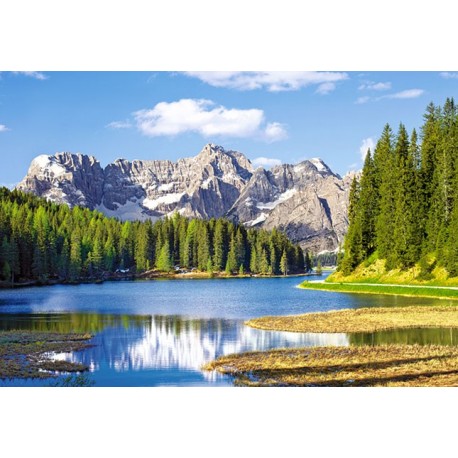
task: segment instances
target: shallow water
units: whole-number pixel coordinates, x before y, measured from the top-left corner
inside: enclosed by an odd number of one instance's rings
[[[202,365],[221,355],[274,348],[325,345],[371,344],[386,343],[438,343],[455,344],[458,340],[458,332],[446,330],[421,330],[393,331],[374,334],[324,334],[277,332],[256,330],[244,325],[246,319],[267,315],[282,315],[350,308],[404,305],[422,305],[443,304],[450,301],[429,299],[337,293],[297,289],[302,277],[284,278],[211,279],[205,280],[166,280],[123,282],[111,282],[73,286],[34,287],[0,292],[0,329],[26,329],[89,332],[95,335],[91,342],[94,346],[84,351],[71,354],[60,354],[55,357],[87,364],[91,369],[86,379],[96,386],[221,386],[233,384],[230,378],[201,370]],[[49,385],[50,381],[11,380],[0,382],[0,386],[24,386]]]

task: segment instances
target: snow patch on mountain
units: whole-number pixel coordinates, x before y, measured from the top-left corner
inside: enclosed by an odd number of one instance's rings
[[[152,219],[152,217],[145,213],[137,200],[133,201],[128,201],[123,205],[115,202],[115,207],[118,207],[114,210],[110,210],[102,204],[96,206],[95,209],[103,213],[107,216],[111,217],[115,217],[123,221],[127,221],[138,220],[144,221],[148,219]]]
[[[159,205],[163,204],[168,205],[176,203],[178,203],[184,195],[186,193],[170,193],[152,200],[146,197],[143,201],[143,206],[153,210],[157,208]]]
[[[263,203],[265,202],[258,202],[256,206],[257,208],[262,210],[266,209],[271,210],[275,208],[275,207],[289,199],[295,194],[296,194],[297,190],[297,189],[292,188],[294,189],[290,189],[279,195],[275,201],[269,202]]]
[[[265,221],[266,220],[268,215],[267,214],[262,212],[256,219],[249,221],[245,222],[244,225],[247,226],[252,227],[257,225]]]
[[[310,162],[316,167],[318,171],[323,172],[327,171],[327,169],[323,162],[320,158],[313,158],[308,161]]]

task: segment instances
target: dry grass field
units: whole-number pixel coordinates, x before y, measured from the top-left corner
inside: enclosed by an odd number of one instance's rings
[[[370,332],[404,328],[437,328],[441,327],[450,328],[458,328],[458,307],[452,306],[424,306],[418,307],[412,306],[410,307],[374,308],[351,309],[289,316],[268,316],[250,320],[245,323],[254,328],[269,330],[299,332],[330,333]]]
[[[319,347],[296,349],[284,349],[261,352],[253,352],[222,357],[204,366],[205,370],[213,370],[233,376],[237,385],[246,386],[306,386],[310,387],[381,386],[411,387],[430,386],[440,387],[451,386],[458,386],[458,348],[441,346],[397,345],[386,346],[340,347]]]

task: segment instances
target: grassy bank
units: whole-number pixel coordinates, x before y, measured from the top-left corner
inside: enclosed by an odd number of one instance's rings
[[[78,351],[91,346],[86,342],[93,336],[86,334],[27,331],[0,331],[0,379],[22,378],[43,379],[54,377],[63,373],[82,372],[88,370],[87,366],[76,363],[52,360],[48,354]]]
[[[206,365],[204,370],[213,370],[233,376],[237,385],[248,386],[324,386],[328,387],[339,386],[458,386],[458,347],[405,345],[389,345],[374,347],[321,347],[298,349],[284,349],[261,352],[253,352],[222,357]]]
[[[458,277],[450,277],[447,271],[442,267],[435,266],[435,262],[433,258],[430,259],[430,264],[425,273],[419,264],[407,269],[397,269],[387,270],[385,266],[385,260],[370,258],[355,269],[350,275],[345,275],[340,271],[336,271],[327,278],[325,282],[334,283],[348,283],[391,284],[404,285],[427,286],[458,287]]]
[[[290,316],[270,316],[249,320],[245,324],[258,329],[280,331],[326,333],[339,333],[372,332],[386,330],[412,328],[458,328],[458,307],[445,306],[423,307],[414,307],[373,308],[349,309],[337,311],[324,312]]]
[[[299,285],[299,288],[326,291],[353,293],[372,294],[399,295],[415,297],[428,297],[442,299],[458,299],[458,289],[452,289],[445,287],[434,287],[411,285],[398,285],[376,284],[335,283],[331,282],[306,282]]]

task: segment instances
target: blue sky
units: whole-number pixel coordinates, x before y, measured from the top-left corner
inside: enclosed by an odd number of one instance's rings
[[[267,166],[276,163],[295,163],[306,158],[321,157],[336,173],[345,174],[348,170],[361,167],[361,149],[374,143],[388,121],[395,131],[401,121],[410,129],[422,125],[422,117],[428,102],[442,104],[447,96],[457,98],[458,72],[339,72],[15,72],[0,72],[0,184],[11,186],[22,179],[32,159],[39,154],[53,154],[59,151],[79,152],[96,156],[103,166],[119,157],[130,159],[176,159],[195,155],[209,142],[245,153],[255,164]]]

